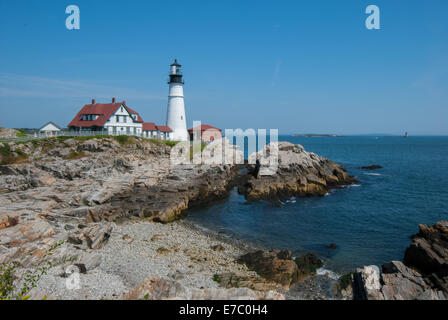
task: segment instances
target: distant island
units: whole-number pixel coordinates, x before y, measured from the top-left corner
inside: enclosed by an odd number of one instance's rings
[[[341,135],[333,134],[293,134],[292,137],[342,137]]]

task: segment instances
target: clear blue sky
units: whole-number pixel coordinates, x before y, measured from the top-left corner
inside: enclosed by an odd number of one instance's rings
[[[335,133],[346,134],[373,133],[448,134],[448,0],[391,0],[226,1],[124,1],[82,0],[62,1],[0,0],[0,67],[0,127],[38,127],[51,120],[65,127],[80,108],[94,97],[98,101],[108,101],[115,96],[139,112],[145,120],[164,124],[168,92],[167,77],[170,64],[175,57],[182,63],[185,76],[185,97],[189,127],[194,119],[223,128],[278,128],[281,133]],[[71,4],[79,5],[81,12],[81,30],[70,31],[65,28],[65,7]],[[375,3],[381,10],[381,30],[366,30],[365,25],[365,7]]]

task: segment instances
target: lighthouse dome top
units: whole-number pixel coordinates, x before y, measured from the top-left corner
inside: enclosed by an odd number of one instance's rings
[[[176,58],[173,64],[170,65],[173,66],[181,67],[181,66],[178,62]]]

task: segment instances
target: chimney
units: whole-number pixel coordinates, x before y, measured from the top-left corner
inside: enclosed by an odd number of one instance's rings
[[[112,103],[116,103],[116,98],[114,96],[112,99]]]
[[[93,106],[96,102],[95,99],[92,99],[92,104]]]
[[[123,101],[123,103],[126,107],[126,101]]]

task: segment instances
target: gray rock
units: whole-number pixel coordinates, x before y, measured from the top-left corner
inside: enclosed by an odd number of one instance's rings
[[[378,266],[373,265],[369,266],[365,266],[364,268],[358,268],[354,275],[354,293],[355,299],[360,300],[384,300],[384,297],[381,291],[380,275],[380,271]]]

